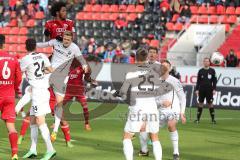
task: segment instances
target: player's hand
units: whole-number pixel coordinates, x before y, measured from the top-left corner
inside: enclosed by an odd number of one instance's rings
[[[213,95],[217,94],[216,93],[216,90],[213,90]]]
[[[197,90],[196,89],[195,93],[198,97],[199,95],[199,91]]]
[[[165,100],[162,102],[162,106],[166,108],[170,107],[172,104],[172,102],[167,100]]]
[[[82,66],[82,67],[84,71],[84,73],[89,73],[90,71],[90,70],[89,66],[85,65],[86,66]]]
[[[181,119],[182,123],[182,124],[186,124],[186,118],[184,114],[180,114]]]

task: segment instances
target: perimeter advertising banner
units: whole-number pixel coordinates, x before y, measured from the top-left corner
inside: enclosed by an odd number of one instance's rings
[[[118,100],[111,96],[110,92],[119,89],[121,85],[124,80],[124,76],[130,69],[134,65],[122,64],[98,64],[92,63],[91,65],[93,72],[93,77],[99,81],[99,87],[89,90],[87,93],[88,98],[93,101],[110,102],[112,103],[119,102]],[[218,83],[217,84],[217,92],[214,96],[214,104],[216,108],[235,109],[240,109],[240,74],[239,69],[231,68],[215,68],[217,76]],[[187,97],[187,106],[197,106],[197,98],[195,94],[195,86],[197,79],[197,73],[200,68],[196,67],[177,67],[177,71],[181,73],[181,82],[183,83],[185,92]]]

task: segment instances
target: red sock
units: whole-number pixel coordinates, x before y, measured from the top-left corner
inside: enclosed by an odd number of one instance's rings
[[[83,107],[84,116],[85,122],[85,124],[89,124],[89,113],[87,105],[86,107]]]
[[[18,153],[18,147],[17,143],[18,139],[18,134],[15,132],[11,132],[13,133],[9,133],[9,139],[11,147],[12,153],[12,157],[13,155]]]
[[[60,127],[62,128],[61,129],[64,135],[66,142],[69,142],[71,140],[70,131],[69,125],[64,125]]]
[[[30,122],[30,117],[25,117],[22,122],[21,131],[20,130],[20,135],[24,137],[28,128],[29,128]]]

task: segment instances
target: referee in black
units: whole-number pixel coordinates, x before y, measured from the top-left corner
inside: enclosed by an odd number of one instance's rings
[[[204,58],[203,65],[204,63],[204,67],[199,70],[198,72],[196,88],[196,95],[198,96],[198,100],[199,104],[198,105],[197,118],[194,122],[198,124],[200,122],[200,118],[202,113],[204,100],[206,99],[207,104],[208,104],[210,115],[212,120],[212,124],[216,124],[215,118],[215,114],[213,104],[212,105],[213,100],[213,96],[216,92],[216,87],[217,81],[216,74],[214,69],[210,67],[210,59],[208,58]]]

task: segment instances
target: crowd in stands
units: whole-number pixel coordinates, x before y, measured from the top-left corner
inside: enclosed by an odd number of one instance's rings
[[[138,13],[133,25],[134,30],[141,32],[145,29],[142,24],[150,19],[150,21],[152,20],[156,31],[154,33],[140,39],[123,40],[123,42],[118,42],[110,41],[104,44],[99,43],[93,38],[87,38],[83,35],[78,42],[83,53],[86,58],[91,61],[122,63],[134,63],[135,53],[139,47],[148,48],[151,40],[156,39],[161,41],[165,38],[166,32],[166,23],[170,21],[175,13],[180,14],[176,22],[183,23],[189,23],[192,14],[190,8],[191,5],[204,5],[209,6],[209,5],[236,6],[240,5],[239,0],[66,0],[69,13],[81,11],[86,4],[137,4],[144,5],[145,13]],[[49,10],[54,2],[60,0],[8,0],[10,1],[0,0],[0,27],[7,26],[11,19],[16,19],[19,27],[25,26],[26,22],[30,19],[34,18],[36,13],[40,11],[44,12],[46,16],[50,18]],[[128,26],[128,20],[119,13],[119,17],[114,22],[114,31],[119,30],[125,30]],[[238,66],[238,59],[232,50],[226,58],[226,63],[228,67],[233,67]],[[147,16],[148,14],[152,19]]]

